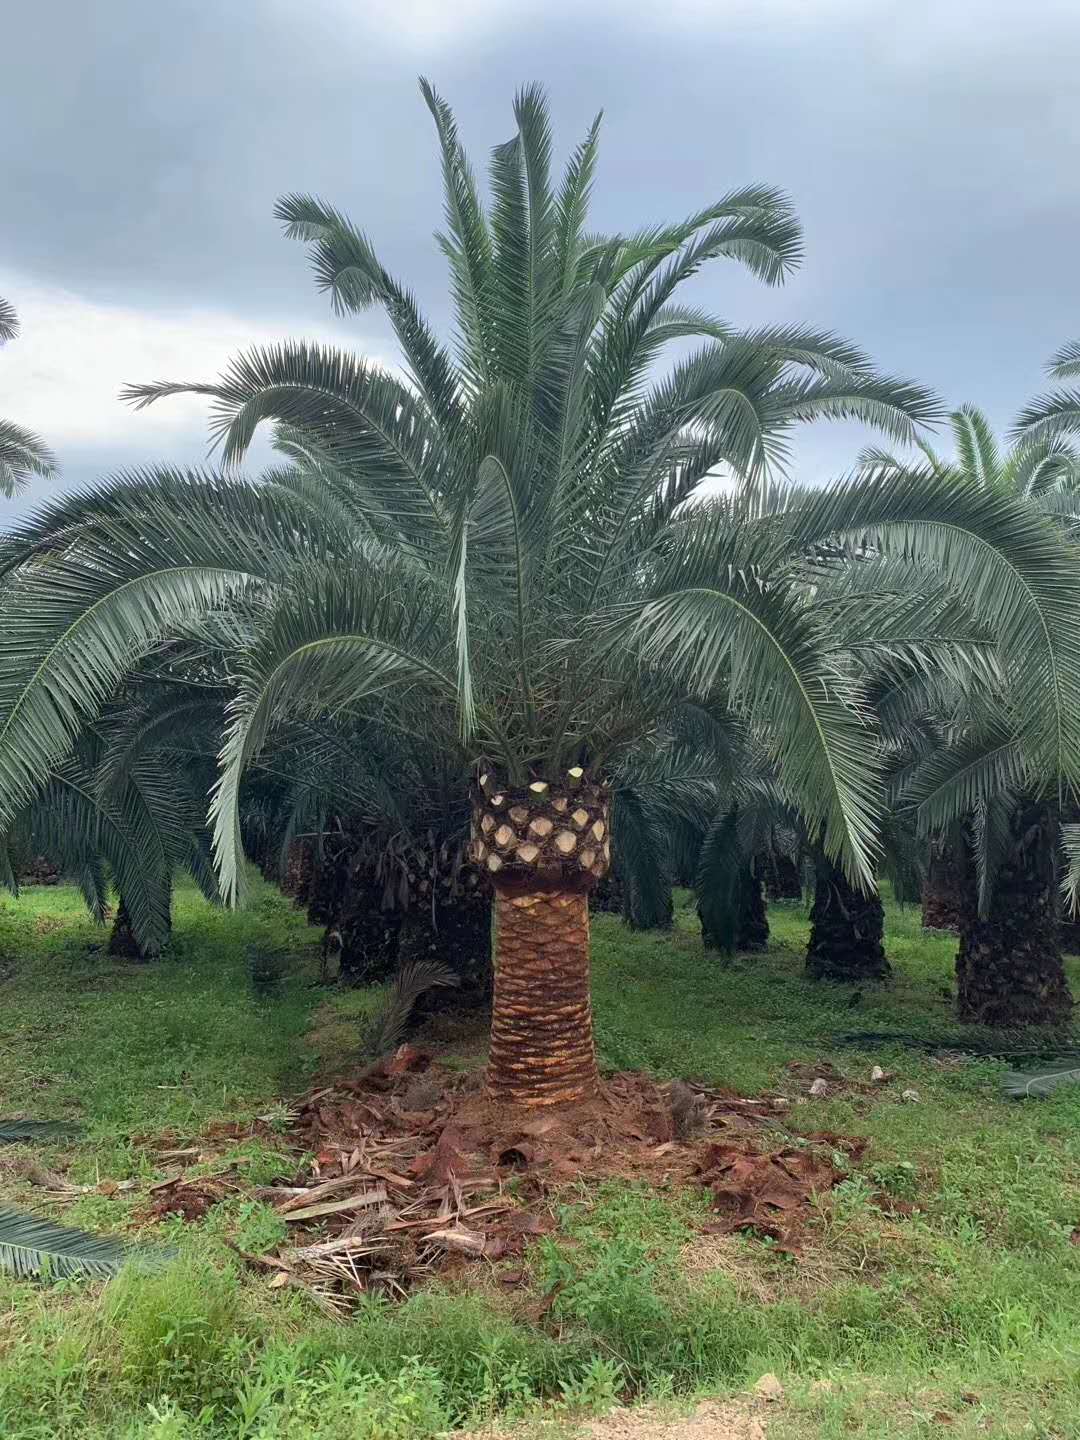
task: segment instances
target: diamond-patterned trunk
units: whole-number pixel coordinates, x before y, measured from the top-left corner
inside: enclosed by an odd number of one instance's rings
[[[588,892],[610,867],[609,800],[606,788],[588,782],[580,770],[571,770],[562,784],[537,781],[524,788],[501,787],[490,775],[482,775],[475,791],[471,858],[489,874],[495,889],[494,993],[488,1084],[492,1097],[514,1104],[539,1106],[578,1102],[596,1094],[599,1085],[591,1015]]]

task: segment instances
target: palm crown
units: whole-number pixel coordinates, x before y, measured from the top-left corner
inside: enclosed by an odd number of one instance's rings
[[[601,771],[658,722],[676,689],[731,683],[774,711],[774,734],[794,720],[794,748],[852,745],[861,720],[843,705],[807,701],[821,686],[811,624],[754,580],[752,552],[730,505],[688,516],[683,507],[705,477],[724,467],[761,492],[782,460],[792,425],[819,416],[860,416],[904,441],[935,411],[926,391],[877,375],[855,346],[794,327],[743,333],[673,299],[679,286],[713,258],[735,258],[768,283],[778,283],[799,260],[801,233],[784,197],[762,186],[736,191],[680,223],[616,237],[590,236],[586,224],[599,122],[576,150],[558,190],[551,185],[551,138],[543,96],[529,88],[516,101],[517,135],[492,155],[490,207],[485,211],[447,106],[424,85],[442,146],[447,228],[438,240],[449,262],[457,323],[453,354],[436,339],[408,292],[383,268],[367,238],[336,211],[313,199],[290,195],[277,208],[290,234],[309,243],[316,275],[339,311],[384,305],[403,347],[406,379],[322,347],[291,343],[241,356],[214,385],[142,385],[129,392],[138,405],[184,389],[209,394],[226,465],[240,461],[259,421],[273,419],[295,468],[275,474],[272,487],[319,533],[316,552],[270,608],[245,665],[219,802],[219,844],[226,886],[237,882],[231,824],[240,773],[273,725],[312,695],[329,711],[394,686],[409,708],[422,690],[429,716],[473,755],[486,755],[516,784],[580,763]],[[844,797],[817,792],[811,806],[837,852],[850,838]],[[666,346],[690,338],[704,343],[660,380],[653,374]],[[694,569],[723,577],[711,595],[694,581]],[[758,686],[758,669],[772,665],[776,685]],[[832,765],[810,759],[817,783]]]

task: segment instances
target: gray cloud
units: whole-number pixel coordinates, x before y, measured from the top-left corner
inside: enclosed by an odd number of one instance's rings
[[[309,333],[331,325],[296,247],[281,239],[270,213],[275,195],[292,188],[317,191],[352,213],[442,323],[447,318],[441,260],[430,240],[442,208],[431,126],[413,83],[423,68],[453,103],[476,159],[510,131],[509,100],[518,83],[537,77],[550,87],[559,142],[567,150],[601,105],[607,118],[594,221],[612,228],[685,213],[739,182],[767,179],[791,191],[807,229],[806,266],[781,292],[767,292],[728,266],[700,278],[697,299],[738,322],[793,318],[830,326],[863,342],[884,367],[934,383],[951,403],[973,398],[1004,424],[1038,384],[1045,355],[1080,329],[1072,272],[1080,215],[1075,78],[1080,12],[1065,0],[1013,4],[760,0],[758,4],[675,0],[637,20],[625,5],[433,0],[222,3],[48,0],[5,13],[5,49],[13,56],[0,97],[0,134],[19,137],[0,156],[0,290],[19,303],[19,286],[72,293],[84,305],[122,308],[183,330],[185,312],[228,316],[228,332]],[[64,415],[55,421],[63,460],[81,474],[135,457],[151,460],[159,433],[111,411],[98,436],[65,438]],[[846,426],[817,430],[800,444],[801,463],[819,474],[846,466],[859,440]],[[385,347],[386,332],[375,322],[334,326],[343,339]],[[0,358],[0,410],[20,419],[5,399],[20,359],[15,345]],[[205,449],[195,421],[165,446],[199,459]]]

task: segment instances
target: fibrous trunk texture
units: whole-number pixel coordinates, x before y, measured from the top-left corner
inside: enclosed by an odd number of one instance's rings
[[[1011,818],[1009,850],[996,874],[988,916],[979,918],[974,885],[965,885],[957,969],[957,1010],[961,1020],[1002,1028],[1030,1025],[1061,1025],[1069,1020],[1073,1004],[1063,968],[1060,941],[1055,847],[1057,823],[1046,807],[1029,805],[1019,808]]]
[[[543,779],[513,789],[482,773],[473,796],[471,858],[488,873],[495,887],[495,969],[488,1088],[494,1099],[518,1105],[542,1106],[584,1101],[599,1091],[591,1013],[588,892],[607,875],[610,865],[609,792],[575,768],[554,785]]]
[[[884,912],[879,894],[864,894],[852,887],[841,870],[820,854],[815,860],[815,893],[810,915],[811,931],[806,960],[806,973],[813,978],[842,982],[884,979],[890,972],[883,945]]]
[[[540,1106],[582,1101],[596,1093],[598,1086],[591,1008],[588,897],[582,890],[496,894],[496,953],[488,1087],[494,1098],[517,1104]]]
[[[953,846],[942,843],[932,848],[922,895],[922,924],[924,928],[959,931],[963,907],[963,862]]]

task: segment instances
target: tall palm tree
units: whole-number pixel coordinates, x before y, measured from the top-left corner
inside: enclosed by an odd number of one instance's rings
[[[22,491],[33,476],[48,478],[57,470],[55,456],[42,439],[34,433],[12,422],[0,419],[0,495],[10,498]],[[16,338],[20,327],[15,308],[0,296],[0,346]]]
[[[8,583],[0,622],[13,647],[0,658],[0,818],[23,802],[141,654],[195,615],[242,603],[253,616],[253,637],[242,649],[214,804],[216,858],[224,894],[235,899],[243,877],[238,805],[244,774],[275,732],[302,717],[351,714],[378,696],[383,721],[464,759],[473,776],[471,857],[495,886],[496,966],[489,1086],[496,1097],[538,1106],[588,1096],[597,1085],[589,999],[588,890],[609,868],[610,781],[619,760],[647,741],[687,697],[728,706],[759,740],[813,839],[856,885],[873,883],[880,802],[878,739],[862,681],[816,615],[809,578],[873,563],[936,573],[979,600],[982,622],[1027,682],[1026,737],[1058,774],[1080,771],[1079,587],[1058,533],[1009,499],[933,473],[860,477],[812,492],[775,482],[793,425],[820,417],[860,416],[904,443],[937,408],[922,388],[880,377],[850,344],[796,327],[741,332],[672,296],[709,259],[731,257],[774,284],[797,262],[801,237],[786,200],[761,186],[735,192],[680,223],[623,236],[593,237],[584,227],[599,130],[595,124],[553,189],[547,111],[535,88],[517,97],[515,137],[494,151],[486,210],[445,104],[425,85],[442,148],[447,220],[440,243],[450,265],[457,326],[453,353],[441,343],[360,230],[322,202],[291,195],[278,206],[289,233],[309,243],[317,276],[340,311],[383,306],[403,347],[404,376],[319,346],[291,343],[242,355],[216,384],[140,386],[130,393],[139,405],[186,390],[211,396],[226,467],[240,461],[260,420],[278,421],[296,464],[256,484],[224,474],[137,473],[53,506],[17,529],[0,552]],[[718,468],[741,478],[736,494],[686,505]],[[663,374],[658,367],[666,345],[690,337],[701,347]],[[916,658],[927,642],[925,624],[917,645],[897,634],[895,649]]]

